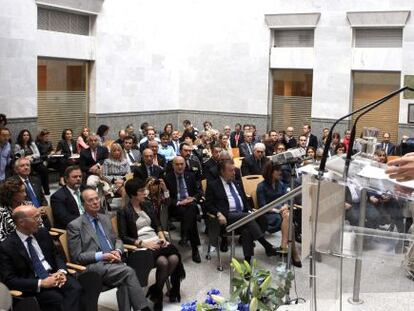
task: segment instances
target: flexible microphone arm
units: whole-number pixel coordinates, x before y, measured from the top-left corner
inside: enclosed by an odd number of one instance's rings
[[[365,108],[367,109],[364,111],[359,115],[357,117],[354,122],[351,133],[349,147],[347,151],[346,161],[345,164],[344,177],[346,178],[348,175],[349,168],[352,155],[353,147],[355,141],[356,135],[356,127],[358,122],[360,118],[369,112],[373,110],[385,102],[389,100],[400,93],[406,90],[414,91],[414,89],[406,86],[402,88],[387,95],[381,99],[378,100],[368,105],[370,106]]]
[[[373,107],[371,110],[380,105],[394,96],[406,90],[414,91],[414,89],[406,86],[389,94],[382,98],[366,105],[336,120],[330,129],[326,141],[324,149],[319,168],[318,177],[321,178],[324,174],[330,146],[332,141],[332,137],[333,131],[336,125],[341,121],[353,115],[370,108]],[[353,137],[352,144],[355,139],[355,133],[356,127],[354,123],[353,133]],[[352,149],[351,141],[350,139],[350,145]],[[351,133],[351,140],[352,138],[352,131]],[[347,157],[348,159],[348,152]]]

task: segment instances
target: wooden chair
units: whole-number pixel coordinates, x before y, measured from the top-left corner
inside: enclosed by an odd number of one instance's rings
[[[242,179],[243,186],[246,194],[251,199],[253,203],[253,207],[254,209],[258,209],[259,208],[257,200],[257,196],[256,189],[257,191],[257,186],[260,182],[264,180],[263,176],[261,175],[251,175],[247,176],[243,176]]]
[[[237,147],[233,148],[231,148],[233,156],[233,158],[237,158],[240,157],[239,148]]]
[[[233,158],[234,163],[235,167],[239,168],[240,169],[242,164],[242,160],[244,159],[243,157],[239,157],[237,158]]]

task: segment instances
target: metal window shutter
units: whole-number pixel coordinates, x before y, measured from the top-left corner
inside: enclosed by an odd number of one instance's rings
[[[379,136],[378,140],[381,141],[384,131],[390,133],[392,142],[397,143],[398,139],[399,106],[399,96],[397,96],[368,113],[360,119],[357,125],[357,133],[356,137],[359,137],[360,133],[362,132],[364,127],[373,127],[377,128],[381,130]],[[379,98],[373,98],[369,99],[353,98],[353,111]],[[354,116],[353,121],[356,120]],[[343,134],[341,132],[341,137]]]
[[[374,28],[376,29],[358,29],[357,27],[354,31],[354,46],[358,48],[370,48],[393,47],[402,47],[402,37],[403,31],[401,28],[395,29],[391,28],[387,29],[381,28],[383,29]]]
[[[72,128],[74,139],[76,139],[83,127],[87,126],[88,122],[88,110],[87,91],[38,91],[38,125],[39,129],[46,128],[50,131],[50,139],[55,147],[57,146],[57,142],[61,139],[61,134],[64,128]]]
[[[60,32],[76,34],[83,35],[89,35],[89,29],[90,17],[87,15],[77,14],[43,8],[38,8],[38,29]]]
[[[287,96],[273,95],[272,116],[272,129],[281,130],[286,130],[286,127],[293,126],[295,131],[295,136],[296,138],[301,131],[303,124],[311,122],[311,113],[312,97],[296,96]]]
[[[274,47],[314,47],[314,29],[307,29],[293,30],[274,30]]]

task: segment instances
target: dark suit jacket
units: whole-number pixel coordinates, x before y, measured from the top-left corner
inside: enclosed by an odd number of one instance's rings
[[[318,140],[316,136],[312,134],[310,134],[308,147],[311,146],[315,148],[316,150],[318,147]]]
[[[35,275],[32,262],[25,247],[16,232],[12,232],[0,245],[0,259],[2,267],[0,272],[3,280],[8,287],[12,289],[19,290],[25,293],[36,293],[38,285],[38,279]],[[47,229],[43,228],[39,228],[39,231],[34,235],[44,255],[46,260],[52,268],[52,274],[61,268],[66,270],[66,266],[63,260],[59,256]]]
[[[293,137],[288,141],[286,143],[286,149],[295,148],[296,148],[298,143],[297,144],[297,140]]]
[[[208,161],[203,164],[203,177],[208,180],[206,181],[208,182],[216,179],[219,177],[219,173],[218,164],[214,159],[210,158]],[[239,168],[235,167],[235,179],[241,181],[241,172]]]
[[[260,160],[260,167],[259,164],[253,154],[243,159],[241,167],[242,174],[243,176],[252,175],[262,175],[264,166],[270,160],[266,157],[262,157]]]
[[[126,208],[117,210],[118,234],[120,239],[125,243],[134,245],[135,241],[138,239],[138,235],[137,231],[136,222],[139,217],[138,215],[130,204]],[[142,208],[145,213],[150,217],[151,221],[151,225],[153,229],[157,232],[160,230],[160,226],[159,222],[149,201],[146,201]]]
[[[164,171],[166,168],[166,161],[167,163],[165,156],[161,154],[157,154],[157,158],[158,164]]]
[[[239,145],[239,151],[240,157],[246,157],[251,154],[250,153],[246,142],[245,142]],[[252,141],[251,145],[251,149],[253,154],[253,150],[254,144]]]
[[[242,131],[240,131],[239,136],[239,140],[236,142],[235,136],[236,138],[236,133],[234,130],[230,135],[230,144],[232,148],[237,148],[240,144],[244,142],[244,132]]]
[[[185,170],[184,174],[184,178],[186,183],[188,195],[195,198],[196,201],[200,201],[203,195],[201,187],[194,174]],[[170,172],[166,174],[165,179],[166,185],[170,192],[171,204],[170,206],[175,207],[177,204],[177,184],[176,177],[174,172]]]
[[[42,189],[42,186],[40,180],[35,176],[29,176],[29,180],[38,199],[41,206],[48,206],[48,202]],[[17,175],[15,175],[9,178],[14,179],[16,179],[17,180],[21,178]],[[26,189],[26,200],[30,202],[30,198]]]
[[[387,156],[394,155],[396,150],[396,148],[394,144],[390,142],[389,144],[388,142],[388,145]],[[380,148],[383,150],[385,150],[386,145],[384,144],[386,143],[380,143]]]
[[[132,171],[134,175],[134,179],[136,177],[138,177],[143,180],[145,180],[149,177],[148,174],[147,170],[147,166],[142,162],[140,166],[135,166],[131,168]],[[153,172],[152,177],[157,178],[163,178],[164,172],[164,170],[159,166],[153,165]]]
[[[98,163],[102,165],[105,159],[108,158],[108,154],[109,154],[108,150],[106,147],[98,146],[96,156],[96,161],[93,159],[90,148],[82,150],[80,154],[79,163],[81,169],[88,177],[90,174],[89,169],[94,165]]]
[[[202,166],[198,158],[193,154],[192,154],[189,159],[189,167],[186,160],[186,164],[185,171],[193,173],[195,176],[197,181],[201,181],[203,179],[203,175]],[[167,165],[166,172],[168,173],[172,173],[173,171],[172,161],[169,161]]]
[[[207,183],[207,186],[205,198],[206,198],[205,205],[207,211],[215,215],[220,211],[227,219],[229,211],[229,204],[225,190],[221,179],[219,178]],[[242,200],[245,212],[250,211],[250,206],[247,199],[243,186],[241,182],[235,179],[234,184]]]
[[[71,155],[70,149],[69,145],[66,140],[60,140],[58,143],[56,150],[59,151],[60,149],[61,153],[66,157],[64,158],[69,158]],[[72,149],[73,150],[72,153],[77,153],[76,142],[76,141],[72,139],[71,141]]]
[[[66,230],[67,225],[73,220],[80,216],[80,215],[77,203],[67,186],[63,186],[58,190],[51,196],[51,206],[53,214],[54,220],[54,226],[58,228]]]

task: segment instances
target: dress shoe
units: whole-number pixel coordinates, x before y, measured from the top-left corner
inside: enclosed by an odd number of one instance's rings
[[[222,238],[220,245],[220,251],[223,252],[228,252],[228,242],[227,238]]]
[[[274,256],[278,255],[277,248],[272,246],[273,247],[268,247],[265,251],[267,256]]]
[[[299,268],[302,268],[302,264],[300,260],[297,261],[293,259],[293,258],[292,256],[291,261],[292,265]]]
[[[192,260],[196,263],[201,263],[201,258],[199,252],[197,248],[196,248],[192,250]]]
[[[157,287],[155,283],[154,285],[150,286],[149,288],[146,296],[150,298],[150,300],[154,303],[153,308],[154,311],[161,311],[163,308],[163,294],[162,290]]]

